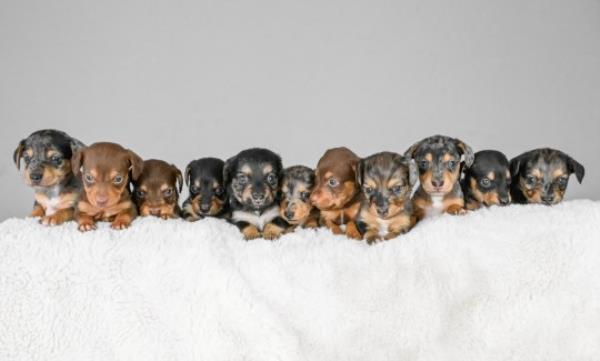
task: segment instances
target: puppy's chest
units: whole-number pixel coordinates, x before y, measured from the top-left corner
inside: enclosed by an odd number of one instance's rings
[[[266,224],[270,222],[274,219],[279,216],[279,206],[274,206],[261,213],[256,212],[252,212],[237,210],[232,213],[232,217],[233,221],[238,222],[246,222],[255,226],[260,230],[262,230]]]
[[[443,213],[444,211],[444,196],[432,195],[431,197],[430,195],[431,201],[431,205],[428,211],[429,216],[430,215],[438,215]]]
[[[55,187],[45,192],[35,193],[35,199],[37,203],[41,205],[44,210],[46,215],[49,216],[54,214],[61,209],[74,208],[79,196],[75,193],[70,193],[60,194],[60,188]]]
[[[338,210],[321,210],[321,218],[332,222],[338,225],[342,226],[351,221],[355,220],[356,217],[360,208],[360,203],[355,204],[346,208]]]

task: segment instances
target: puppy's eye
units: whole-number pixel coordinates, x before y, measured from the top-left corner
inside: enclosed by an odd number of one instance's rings
[[[491,183],[490,179],[486,178],[482,178],[480,181],[480,185],[486,188],[490,186],[491,184]]]
[[[190,188],[190,192],[194,194],[199,192],[199,188],[195,185],[191,185]]]
[[[146,194],[145,193],[144,191],[140,190],[136,190],[136,196],[139,198],[144,198]]]
[[[447,164],[447,165],[450,170],[454,169],[456,165],[456,161],[450,160],[452,161],[448,161]]]
[[[214,193],[219,196],[223,194],[224,192],[224,188],[219,186],[220,187],[215,188]]]
[[[562,187],[566,186],[567,182],[567,178],[562,177],[558,179],[557,179],[556,183],[561,187]]]
[[[52,157],[51,160],[54,164],[60,164],[62,161],[62,157],[61,157],[57,155],[56,155]]]
[[[169,197],[173,195],[173,189],[171,188],[166,189],[163,193],[163,194],[165,197]]]
[[[367,186],[365,187],[364,188],[364,192],[368,195],[372,194],[374,190],[373,187]]]
[[[300,196],[302,200],[307,201],[310,197],[310,192],[306,191],[305,191],[301,193]]]
[[[537,182],[537,181],[536,177],[529,175],[531,176],[527,176],[526,181],[527,184],[531,185],[535,185]]]
[[[238,183],[241,185],[246,185],[244,184],[248,183],[248,176],[244,174],[240,174],[242,175],[238,175]]]
[[[272,185],[275,185],[277,183],[277,179],[275,175],[276,174],[270,173],[267,177],[267,182]]]
[[[422,169],[427,169],[429,165],[429,162],[425,160],[423,160],[419,162],[419,167]]]
[[[86,182],[90,184],[93,183],[94,183],[94,178],[91,174],[87,173],[89,174],[85,174],[84,178]]]
[[[328,181],[328,186],[334,188],[332,187],[337,187],[339,185],[339,181],[335,178],[330,178]]]
[[[118,175],[113,178],[113,183],[117,185],[121,184],[123,181],[123,177],[119,175]]]
[[[396,194],[397,194],[401,193],[402,189],[402,186],[401,185],[397,185],[393,187],[392,186],[391,191]]]
[[[23,157],[24,161],[27,163],[29,163],[31,161],[31,157],[29,155],[25,154]]]

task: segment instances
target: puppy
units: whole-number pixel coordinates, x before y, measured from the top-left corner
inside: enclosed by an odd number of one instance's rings
[[[143,162],[143,170],[139,178],[132,182],[134,187],[133,199],[141,216],[147,216],[152,215],[163,219],[178,218],[180,214],[180,209],[178,204],[179,192],[181,192],[183,184],[183,177],[181,171],[175,166],[161,160],[151,159]]]
[[[320,210],[320,223],[328,228],[335,234],[343,234],[342,226],[346,226],[345,233],[349,238],[356,239],[362,238],[355,221],[359,210],[361,197],[356,180],[356,171],[359,158],[356,154],[344,147],[328,149],[319,161],[315,172],[316,184],[310,198],[313,205]]]
[[[93,144],[76,152],[72,159],[72,164],[75,175],[82,175],[84,189],[79,200],[75,217],[79,225],[79,231],[89,231],[96,228],[96,221],[110,221],[113,229],[123,229],[128,227],[137,215],[136,208],[130,197],[129,182],[138,180],[143,171],[143,161],[137,154],[114,143],[101,142]]]
[[[363,197],[358,217],[359,229],[369,244],[382,239],[389,240],[410,230],[416,222],[413,212],[411,200],[412,188],[418,178],[416,167],[411,160],[395,153],[387,152],[382,152],[363,159],[358,163],[357,174],[357,183],[362,188]]]
[[[562,201],[568,185],[568,181],[571,174],[575,173],[578,182],[581,183],[585,174],[584,166],[576,161],[568,155],[558,150],[547,148],[530,150],[512,159],[510,163],[511,174],[513,179],[511,186],[511,193],[513,202],[521,204],[530,203],[540,203],[548,205],[556,204]]]
[[[34,132],[28,137],[20,141],[13,155],[13,159],[19,171],[22,158],[25,164],[24,179],[27,185],[33,188],[35,193],[35,199],[31,217],[41,217],[40,222],[44,225],[57,225],[73,219],[75,208],[78,200],[82,182],[72,173],[71,158],[73,153],[84,146],[80,141],[71,137],[62,131],[48,129]]]
[[[418,220],[430,215],[443,213],[456,214],[464,214],[464,197],[459,183],[462,164],[468,167],[473,163],[474,155],[470,147],[460,140],[445,136],[437,135],[425,139],[413,145],[406,151],[405,156],[415,160],[419,174],[420,185],[413,197],[413,206]]]
[[[319,213],[317,209],[313,207],[310,201],[310,196],[315,184],[315,175],[313,170],[304,166],[293,166],[283,170],[283,178],[281,183],[282,199],[280,207],[281,216],[291,225],[290,230],[298,226],[306,228],[317,228]]]
[[[486,150],[475,153],[473,163],[470,167],[465,169],[464,177],[461,184],[465,199],[467,210],[473,210],[478,209],[483,206],[488,207],[494,205],[504,206],[510,204],[511,199],[509,189],[511,180],[509,163],[505,155],[499,151],[491,150]]]
[[[270,150],[259,148],[251,148],[243,151],[226,161],[224,168],[224,180],[228,194],[231,211],[231,222],[238,226],[246,240],[262,237],[266,239],[276,239],[290,226],[280,215],[280,183],[282,172],[282,165],[281,158]]]
[[[189,189],[189,196],[183,205],[183,218],[189,221],[196,221],[208,216],[215,217],[226,217],[227,213],[227,195],[223,178],[224,161],[214,158],[202,158],[189,163],[185,171],[185,182]]]

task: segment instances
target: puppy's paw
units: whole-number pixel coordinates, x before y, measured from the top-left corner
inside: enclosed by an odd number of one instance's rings
[[[337,225],[335,224],[331,224],[333,225],[329,225],[328,227],[334,235],[343,235],[344,233],[342,229]]]
[[[284,229],[274,224],[270,223],[266,225],[263,231],[263,238],[267,240],[274,240],[278,238],[283,234],[284,230]]]
[[[453,205],[449,206],[446,212],[449,214],[454,215],[461,215],[466,214],[466,211],[462,206],[458,205]]]
[[[39,207],[35,207],[29,215],[28,217],[35,218],[42,217],[45,215],[45,211],[44,210],[42,207],[38,206]]]
[[[382,240],[381,236],[377,233],[370,233],[372,234],[367,233],[364,237],[368,244],[373,244],[378,242]]]
[[[247,240],[251,240],[256,239],[261,237],[261,234],[257,227],[253,226],[254,225],[250,225],[245,227],[242,231],[243,237]]]
[[[86,220],[81,220],[79,221],[78,230],[82,232],[86,232],[88,231],[95,230],[97,227],[96,223],[92,220]]]
[[[122,230],[127,228],[131,225],[131,221],[130,219],[122,218],[118,218],[118,217],[112,222],[111,227],[114,229],[118,230]]]
[[[59,225],[65,222],[66,221],[65,217],[63,217],[58,214],[54,214],[50,216],[45,216],[40,219],[40,223],[45,226],[54,226]]]
[[[362,240],[362,235],[359,231],[355,223],[353,222],[349,222],[346,227],[346,236],[349,238],[357,240]]]
[[[396,238],[402,234],[406,233],[406,231],[401,231],[403,232],[391,232],[387,233],[383,239],[387,241],[387,240],[391,240]]]

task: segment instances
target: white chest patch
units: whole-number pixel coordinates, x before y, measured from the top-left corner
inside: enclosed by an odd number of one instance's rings
[[[440,195],[431,195],[431,199],[432,203],[431,207],[429,211],[429,215],[439,215],[443,213],[443,200],[444,196]]]
[[[236,222],[242,221],[247,222],[255,226],[262,231],[265,225],[271,221],[275,218],[279,216],[279,206],[275,206],[269,209],[268,209],[261,214],[253,213],[255,212],[238,211],[234,211],[232,215],[232,219]]]
[[[387,220],[378,218],[376,220],[379,227],[379,236],[383,237],[384,236],[388,233],[389,225],[391,222],[391,220]]]
[[[59,206],[61,201],[60,197],[60,189],[57,185],[46,192],[45,196],[39,197],[36,193],[36,201],[44,208],[46,216],[50,216],[56,213],[60,209]]]

